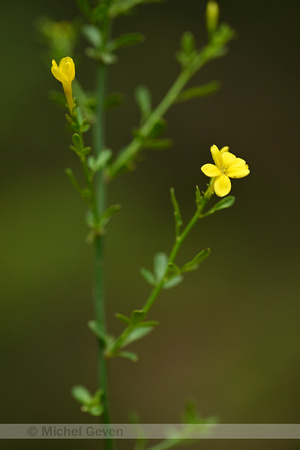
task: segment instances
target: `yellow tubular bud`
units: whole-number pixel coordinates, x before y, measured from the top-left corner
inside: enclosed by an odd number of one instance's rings
[[[72,82],[75,77],[75,65],[73,59],[69,57],[64,57],[57,66],[56,60],[52,60],[52,64],[51,71],[53,75],[56,79],[62,83],[64,91],[70,112],[72,114],[74,106],[74,100],[72,92]]]
[[[213,33],[217,28],[218,27],[219,15],[219,7],[216,1],[208,1],[206,9],[206,24],[209,34]]]

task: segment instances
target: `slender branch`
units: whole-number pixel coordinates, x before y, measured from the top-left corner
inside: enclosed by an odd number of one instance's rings
[[[104,282],[104,235],[97,235],[94,240],[95,254],[95,290],[94,292],[95,300],[96,320],[99,328],[104,336],[106,332],[105,319],[105,305]],[[105,128],[104,103],[106,88],[106,68],[101,62],[97,68],[96,91],[97,102],[96,121],[94,128],[94,146],[96,155],[98,155],[105,149]],[[107,360],[105,356],[105,346],[102,340],[98,338],[98,386],[103,392],[102,400],[103,408],[103,423],[107,424],[111,423],[110,416],[110,411],[108,393],[107,370]],[[106,205],[106,186],[102,170],[98,172],[95,177],[95,184],[97,209],[99,217],[104,212]],[[115,448],[114,441],[110,439],[106,439],[104,443],[106,450],[112,450]]]
[[[169,257],[168,262],[173,263],[182,244],[191,230],[202,216],[202,212],[213,194],[210,184],[207,190],[204,195],[201,202],[192,218],[183,231],[180,236],[177,236]],[[149,297],[143,306],[142,310],[148,313],[150,309],[153,305],[164,285],[168,270],[168,266],[159,284],[154,287]],[[132,330],[132,325],[128,325],[116,340],[114,344],[110,350],[110,355],[114,356],[116,351],[121,348],[122,344],[128,336]]]
[[[208,197],[204,197],[201,206],[199,207],[194,215],[183,231],[180,236],[177,237],[170,254],[168,262],[173,263],[182,244],[185,239],[191,230],[195,225],[201,217],[201,213],[210,197],[206,196]],[[165,280],[164,280],[167,274],[168,268],[167,268],[161,282],[153,289],[148,299],[144,305],[143,310],[147,312],[149,311],[159,294],[163,287]]]
[[[223,55],[219,46],[213,46],[209,43],[190,63],[186,68],[182,70],[178,77],[157,107],[151,114],[140,130],[140,135],[146,138],[150,133],[153,127],[164,115],[176,100],[185,86],[195,73],[204,65],[211,60]],[[134,138],[130,144],[125,148],[107,170],[107,177],[112,178],[118,174],[123,168],[127,166],[130,161],[134,159],[134,158],[143,147],[144,143],[138,138]]]

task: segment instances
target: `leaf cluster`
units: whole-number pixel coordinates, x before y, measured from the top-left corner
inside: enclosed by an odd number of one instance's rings
[[[147,314],[145,310],[134,310],[129,317],[119,313],[115,315],[122,323],[126,325],[125,332],[123,333],[117,338],[107,334],[103,334],[102,329],[97,322],[91,320],[88,324],[90,329],[105,345],[105,353],[107,358],[111,358],[117,356],[126,358],[134,362],[138,360],[137,354],[131,351],[123,350],[128,345],[140,339],[148,334],[158,325],[157,321],[144,320]]]
[[[86,224],[91,230],[87,238],[88,243],[92,243],[96,237],[105,233],[107,223],[120,209],[120,204],[112,205],[100,214],[99,213],[95,192],[94,179],[96,175],[104,170],[112,155],[111,149],[103,149],[97,156],[89,155],[91,151],[90,147],[84,145],[83,134],[89,129],[89,125],[84,118],[80,108],[76,106],[75,113],[72,117],[68,116],[72,128],[79,131],[72,134],[72,139],[73,145],[69,146],[77,155],[81,161],[85,177],[86,186],[81,187],[74,174],[70,168],[66,169],[66,173],[74,187],[79,193],[81,197],[85,200],[89,207],[86,217]]]
[[[103,406],[101,402],[101,398],[103,394],[103,390],[97,390],[93,396],[87,388],[81,385],[77,385],[72,388],[71,393],[74,398],[82,405],[81,410],[90,414],[93,416],[100,416],[103,412]]]
[[[106,64],[111,64],[116,63],[118,59],[115,52],[121,48],[138,44],[143,42],[145,38],[141,33],[128,33],[117,37],[113,39],[106,42],[105,38],[98,27],[92,24],[87,24],[82,27],[82,32],[87,41],[89,42],[90,46],[86,48],[86,55],[99,62]]]

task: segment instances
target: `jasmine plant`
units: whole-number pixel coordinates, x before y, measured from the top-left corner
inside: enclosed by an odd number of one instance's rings
[[[116,52],[122,47],[143,42],[143,36],[138,33],[130,33],[120,36],[112,37],[112,23],[120,16],[128,13],[137,5],[152,3],[158,0],[76,0],[82,16],[79,29],[89,44],[85,54],[95,61],[96,85],[93,98],[86,94],[80,84],[80,67],[75,80],[75,65],[71,55],[64,55],[60,61],[52,60],[51,72],[57,80],[62,83],[65,99],[58,92],[53,96],[67,107],[67,119],[72,137],[71,150],[79,157],[85,181],[80,183],[70,167],[65,171],[71,182],[87,205],[86,223],[89,229],[87,241],[95,247],[95,318],[87,324],[97,340],[98,345],[97,390],[93,395],[86,387],[79,385],[72,388],[72,395],[81,405],[81,410],[95,416],[100,416],[103,424],[111,424],[111,414],[108,389],[107,367],[111,359],[117,357],[126,358],[134,362],[138,360],[137,354],[127,347],[152,332],[159,323],[154,320],[149,320],[148,315],[162,290],[172,288],[179,284],[187,273],[198,269],[200,265],[210,254],[210,248],[204,248],[182,266],[177,263],[177,254],[191,230],[200,220],[222,209],[232,206],[235,197],[227,195],[231,192],[231,178],[241,178],[249,175],[249,168],[245,161],[231,153],[227,146],[220,149],[212,144],[211,151],[214,163],[202,165],[201,170],[210,180],[205,191],[195,186],[195,210],[188,222],[184,225],[174,189],[169,190],[174,214],[175,228],[174,243],[168,254],[160,252],[154,255],[153,269],[141,268],[141,274],[150,287],[148,298],[129,314],[117,313],[116,318],[123,323],[123,330],[117,337],[107,333],[105,314],[105,296],[103,280],[103,269],[105,265],[104,245],[105,235],[110,220],[120,210],[120,205],[107,205],[107,190],[114,179],[136,168],[138,155],[147,149],[165,148],[170,146],[170,140],[161,137],[165,127],[165,114],[173,104],[209,94],[218,89],[218,83],[214,82],[186,89],[186,85],[203,66],[227,53],[227,45],[236,35],[228,24],[219,24],[219,9],[216,2],[209,0],[206,10],[206,24],[209,42],[201,49],[197,48],[194,36],[189,32],[184,33],[176,56],[179,63],[178,76],[156,107],[152,108],[149,90],[143,86],[136,88],[135,96],[141,115],[140,125],[134,130],[132,140],[120,150],[107,147],[104,125],[107,103],[118,103],[118,96],[107,94],[107,67],[117,62]],[[49,31],[49,20],[46,30],[41,25],[41,31],[47,39],[54,58],[60,43],[53,24],[53,32]],[[184,440],[184,434],[155,445],[152,449],[163,450],[179,444]],[[190,405],[186,410],[185,423],[205,422]],[[66,46],[67,34],[63,32],[64,48],[74,49],[74,30],[70,24],[63,30],[70,30],[71,44]],[[113,450],[117,444],[111,439],[106,439],[104,443],[106,450]],[[85,134],[92,132],[92,146],[86,146]],[[137,443],[136,449],[146,449],[147,442]],[[209,206],[214,194],[222,199]]]

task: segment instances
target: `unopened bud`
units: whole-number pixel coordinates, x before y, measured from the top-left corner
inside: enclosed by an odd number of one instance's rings
[[[216,30],[218,26],[219,16],[219,7],[216,1],[208,1],[206,9],[206,23],[207,29],[210,35]]]

